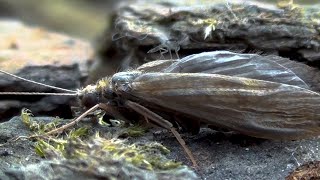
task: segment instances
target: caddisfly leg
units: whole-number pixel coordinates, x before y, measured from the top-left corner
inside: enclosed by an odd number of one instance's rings
[[[152,111],[145,107],[140,105],[140,104],[130,101],[126,101],[125,104],[127,106],[134,110],[138,113],[144,116],[153,121],[157,124],[171,131],[178,141],[180,145],[181,145],[188,156],[192,162],[194,167],[198,168],[197,162],[196,161],[191,151],[187,146],[185,142],[180,135],[175,129],[171,123]]]
[[[127,122],[129,122],[129,120],[123,116],[114,108],[112,106],[102,103],[99,104],[99,108],[100,108],[107,112],[114,117],[114,118],[123,120]]]
[[[73,126],[90,113],[98,109],[99,108],[104,110],[116,118],[119,119],[127,121],[128,120],[124,117],[116,110],[110,106],[107,105],[103,103],[99,103],[89,109],[77,118],[67,124],[64,125],[58,128],[52,130],[44,134],[47,135],[56,134],[61,132],[66,129]]]
[[[98,109],[99,108],[99,104],[96,105],[92,107],[77,118],[72,121],[71,122],[60,127],[52,130],[44,134],[47,135],[57,134],[68,128],[73,126],[85,117],[90,113]]]

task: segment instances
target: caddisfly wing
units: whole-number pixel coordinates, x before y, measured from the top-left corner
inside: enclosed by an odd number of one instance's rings
[[[229,76],[216,74],[198,73],[144,73],[135,78],[130,84],[130,90],[126,92],[135,97],[152,105],[152,104],[197,118],[215,126],[226,128],[251,136],[270,139],[299,139],[314,136],[320,134],[320,94],[301,87],[280,83],[233,76]]]
[[[137,70],[144,73],[151,72],[168,72],[175,73],[179,72],[188,73],[203,73],[227,75],[257,79],[262,80],[267,80],[272,82],[276,82],[299,86],[299,87],[310,88],[313,90],[320,91],[320,72],[316,69],[300,62],[295,62],[287,58],[272,55],[264,56],[253,54],[242,54],[225,51],[217,51],[213,52],[209,52],[188,56],[179,60],[159,60],[150,62],[142,65]]]
[[[143,73],[152,72],[161,72],[168,67],[174,63],[178,61],[179,60],[155,60],[157,61],[152,61],[144,64],[138,67],[137,70],[143,72]]]
[[[266,56],[262,56],[255,54],[246,54],[234,53],[227,51],[215,51],[211,52],[207,52],[188,56],[174,63],[165,69],[163,72],[174,73],[202,73],[217,74],[256,79],[293,85],[305,88],[309,88],[307,84],[298,76],[293,71],[286,67],[270,59]]]
[[[270,55],[265,57],[289,69],[293,72],[309,86],[311,90],[315,91],[320,92],[320,72],[318,68],[311,67],[301,62],[292,61],[292,60],[286,58],[282,58],[278,56],[272,55]]]

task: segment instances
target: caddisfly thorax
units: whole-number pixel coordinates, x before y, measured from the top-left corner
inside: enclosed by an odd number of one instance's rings
[[[130,91],[131,87],[131,83],[132,83],[134,79],[140,75],[141,75],[141,72],[139,71],[134,71],[130,72],[122,72],[114,74],[111,79],[111,85],[114,92],[126,92]]]

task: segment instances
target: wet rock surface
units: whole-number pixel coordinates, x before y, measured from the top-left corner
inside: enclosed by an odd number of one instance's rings
[[[11,21],[0,21],[0,37],[2,40],[0,44],[0,65],[2,70],[15,74],[22,77],[42,83],[72,90],[79,88],[82,81],[87,75],[87,64],[92,55],[92,50],[89,43],[63,35],[47,31],[39,28],[27,27],[19,22]],[[22,107],[30,108],[36,114],[41,114],[71,118],[71,114],[70,105],[74,104],[74,98],[67,97],[31,96],[2,95],[0,98],[0,118],[2,122],[13,116],[18,114]],[[54,90],[17,79],[1,73],[0,76],[0,91],[3,92],[60,92]]]

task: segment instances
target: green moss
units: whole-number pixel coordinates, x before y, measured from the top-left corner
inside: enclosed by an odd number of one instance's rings
[[[108,139],[100,137],[98,133],[96,135],[92,136],[87,140],[82,140],[80,139],[68,141],[68,143],[64,144],[63,149],[58,149],[56,145],[50,146],[42,142],[38,154],[45,154],[46,150],[50,152],[53,150],[58,152],[55,154],[62,154],[64,158],[70,159],[77,158],[77,159],[81,158],[83,159],[95,157],[95,158],[110,158],[122,161],[125,161],[139,168],[150,170],[164,170],[173,169],[181,167],[181,163],[176,162],[166,159],[163,155],[169,152],[165,147],[158,143],[140,144],[127,144],[126,141],[121,140],[117,139]]]
[[[42,139],[38,139],[36,143],[35,144],[35,152],[41,157],[45,157],[48,155],[52,155],[61,157],[61,155],[62,157],[65,149],[65,144],[67,144],[67,142],[68,141],[55,139],[49,140],[47,142]]]
[[[149,161],[152,166],[156,169],[165,170],[175,169],[181,167],[182,163],[180,162],[169,161],[165,162],[161,161],[162,160],[156,157],[155,158],[151,158]]]
[[[23,109],[22,109],[20,117],[21,117],[22,121],[29,129],[37,134],[44,134],[44,133],[56,128],[59,124],[60,124],[61,120],[60,118],[55,118],[52,122],[46,123],[42,123],[34,120],[33,115],[30,110],[29,110],[25,108]]]
[[[145,151],[153,151],[158,150],[164,155],[166,155],[170,153],[170,150],[168,149],[164,146],[159,143],[149,143],[151,144],[147,144],[143,146],[142,145],[142,150]]]
[[[82,136],[84,136],[88,134],[88,130],[90,130],[86,127],[82,127],[80,128],[71,130],[68,135],[70,139],[74,139],[78,138]]]
[[[133,137],[139,137],[145,135],[146,131],[147,133],[147,128],[139,125],[135,125],[137,126],[132,126],[128,128],[127,129],[128,136]]]
[[[165,147],[159,143],[152,142],[150,143],[135,143],[131,144],[124,140],[105,138],[101,137],[99,132],[95,132],[94,135],[88,136],[89,132],[89,127],[82,127],[69,131],[66,135],[50,136],[45,136],[45,132],[57,127],[58,123],[58,120],[46,124],[35,121],[30,111],[26,109],[24,109],[21,114],[21,119],[31,130],[37,134],[37,141],[35,144],[35,151],[39,156],[44,157],[72,159],[81,159],[90,161],[93,159],[99,159],[110,158],[121,161],[124,161],[139,168],[149,170],[165,170],[179,168],[182,164],[167,159],[164,155],[168,154],[170,151]],[[139,126],[133,126],[128,129],[128,134],[131,136],[141,136],[146,132],[146,128]],[[90,132],[95,131],[92,128]]]
[[[51,146],[51,145],[42,140],[38,140],[35,145],[35,152],[41,157],[45,157],[47,149],[53,146]]]

